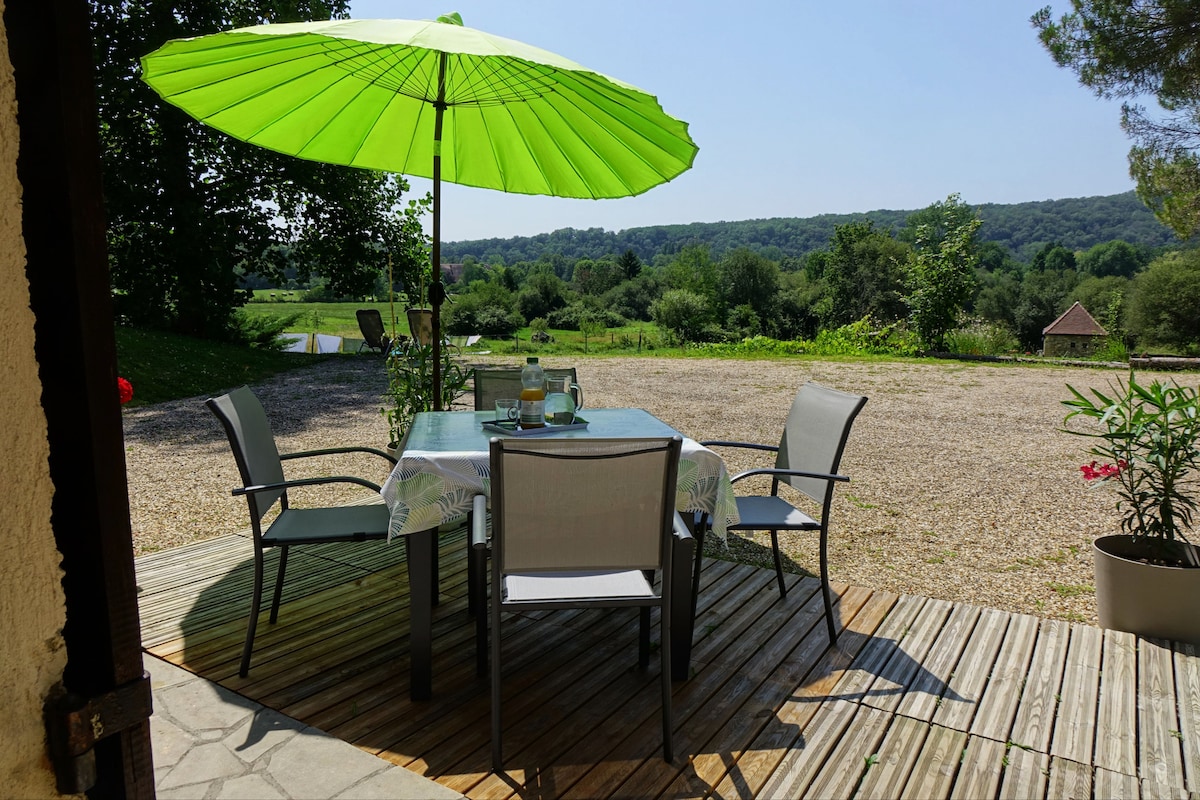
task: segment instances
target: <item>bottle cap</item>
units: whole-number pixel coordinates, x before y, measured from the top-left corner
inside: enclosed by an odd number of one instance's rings
[[[527,357],[527,363],[530,364],[537,364],[538,362],[538,357]]]

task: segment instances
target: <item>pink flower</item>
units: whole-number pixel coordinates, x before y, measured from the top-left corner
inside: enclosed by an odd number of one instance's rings
[[[119,398],[121,404],[129,402],[133,397],[133,387],[129,381],[122,377],[118,377],[117,382]]]
[[[1080,467],[1085,480],[1106,479],[1117,475],[1128,466],[1126,460],[1119,460],[1116,465],[1110,464],[1105,464],[1098,466],[1096,461],[1092,461],[1091,463]]]

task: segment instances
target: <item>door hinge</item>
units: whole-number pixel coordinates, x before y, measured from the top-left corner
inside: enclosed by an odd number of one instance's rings
[[[58,790],[65,795],[86,792],[96,784],[95,744],[102,739],[140,724],[150,717],[153,709],[150,675],[143,670],[141,678],[127,683],[101,695],[88,699],[67,692],[47,702],[46,719],[48,741],[55,770]]]

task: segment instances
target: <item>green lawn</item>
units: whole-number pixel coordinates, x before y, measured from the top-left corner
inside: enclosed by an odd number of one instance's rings
[[[385,328],[390,329],[391,310],[386,302],[341,303],[335,302],[301,302],[288,299],[262,303],[250,303],[243,307],[244,313],[252,317],[272,317],[281,318],[299,314],[295,322],[285,328],[287,332],[308,333],[321,333],[349,337],[362,338],[355,313],[358,309],[371,308],[379,310],[384,320]],[[407,335],[409,331],[403,307],[398,303],[395,307],[397,333]]]
[[[361,308],[374,308],[379,310],[384,320],[385,329],[391,329],[389,304],[385,302],[374,303],[301,302],[290,300],[248,304],[243,308],[246,314],[255,317],[273,316],[279,318],[299,314],[298,318],[284,329],[288,332],[305,333],[321,333],[361,339],[355,312]],[[551,329],[547,332],[555,339],[553,344],[538,345],[536,351],[548,353],[585,352],[606,352],[620,351],[626,354],[636,354],[640,335],[645,349],[646,339],[659,340],[657,327],[652,323],[639,323],[622,328],[607,329],[599,340],[593,339],[585,343],[583,335],[578,331]],[[519,345],[514,342],[514,338],[487,339],[480,345],[496,352],[527,352],[530,348],[530,328],[522,328],[516,335]],[[400,335],[410,335],[403,307],[397,303],[395,331]]]
[[[232,344],[202,340],[170,333],[119,327],[115,330],[119,375],[130,381],[135,392],[131,405],[149,404],[187,397],[216,394],[242,384],[260,381],[280,372],[310,365],[320,360],[347,356],[325,356],[268,351]]]

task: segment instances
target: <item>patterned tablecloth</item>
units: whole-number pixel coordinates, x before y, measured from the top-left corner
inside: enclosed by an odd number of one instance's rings
[[[390,538],[428,529],[465,515],[471,509],[475,494],[490,494],[488,441],[497,434],[482,430],[483,421],[495,418],[494,412],[430,412],[418,414],[408,435],[403,452],[381,492],[391,512]],[[713,520],[713,530],[724,539],[728,525],[738,522],[736,505],[727,470],[719,455],[684,436],[678,473],[676,507],[679,512],[707,512]],[[579,415],[589,421],[586,429],[554,433],[564,438],[673,436],[679,433],[642,409],[582,409]]]

